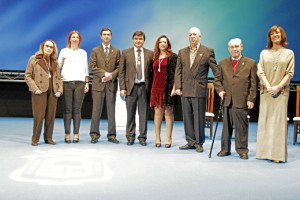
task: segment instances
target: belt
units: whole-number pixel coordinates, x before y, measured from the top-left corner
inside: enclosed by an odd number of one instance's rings
[[[84,83],[84,81],[65,81],[63,82],[76,84],[80,83]]]
[[[135,83],[135,85],[140,86],[145,84],[145,82],[141,82],[139,83]]]

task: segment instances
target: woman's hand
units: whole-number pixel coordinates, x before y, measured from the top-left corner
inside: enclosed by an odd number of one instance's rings
[[[85,83],[84,93],[87,93],[89,90],[89,83]]]
[[[35,91],[34,94],[38,95],[42,93],[42,91],[40,91],[39,89]]]
[[[268,93],[272,96],[274,96],[278,94],[279,91],[280,93],[281,87],[277,85],[278,86],[273,86],[267,89]]]
[[[57,98],[61,96],[62,93],[61,92],[57,92],[54,94]]]

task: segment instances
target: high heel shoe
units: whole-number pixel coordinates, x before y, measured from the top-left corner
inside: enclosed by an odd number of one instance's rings
[[[156,143],[155,146],[155,147],[159,147],[157,148],[161,147],[161,144],[160,143]]]
[[[67,144],[71,143],[71,142],[70,138],[66,138],[64,139],[65,143],[69,143]]]
[[[171,144],[165,144],[165,148],[171,148]]]
[[[281,163],[281,161],[279,160],[272,160],[272,162],[277,163]]]
[[[79,141],[79,139],[78,134],[74,134],[73,144],[74,143],[78,143]],[[74,136],[77,135],[76,137]]]
[[[69,143],[67,144],[71,143],[70,136],[70,134],[65,134],[65,140],[64,138],[65,143]]]

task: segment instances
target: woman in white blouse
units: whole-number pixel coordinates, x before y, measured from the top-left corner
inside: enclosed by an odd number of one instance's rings
[[[87,52],[80,47],[82,40],[81,34],[77,31],[71,31],[68,36],[67,47],[61,50],[59,56],[58,61],[62,76],[64,92],[62,97],[64,106],[64,116],[65,140],[66,144],[71,142],[70,134],[71,132],[71,121],[73,117],[73,132],[74,134],[73,143],[79,143],[79,132],[81,117],[81,111],[82,105],[85,95],[89,89],[89,77],[87,56]]]

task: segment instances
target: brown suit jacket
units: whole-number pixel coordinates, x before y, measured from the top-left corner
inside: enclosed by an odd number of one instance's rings
[[[208,77],[209,68],[211,68],[213,73],[215,77],[215,87],[220,87],[221,85],[220,81],[219,81],[218,77],[220,77],[220,72],[217,65],[215,58],[214,50],[203,45],[200,45],[192,67],[190,67],[190,47],[182,48],[184,49],[179,50],[175,74],[175,89],[182,89],[182,96],[187,97],[206,97],[206,93]]]
[[[231,101],[235,107],[239,108],[243,108],[247,107],[247,100],[254,103],[257,95],[257,74],[256,76],[257,69],[257,65],[255,60],[246,57],[242,57],[239,62],[235,75],[232,67],[232,63],[231,56],[223,60],[219,63],[219,67],[221,72],[221,77],[222,87],[216,89],[218,93],[222,91],[226,91],[226,98],[225,96],[224,106],[229,106]]]
[[[30,57],[30,58],[27,65],[24,78],[29,88],[29,91],[34,92],[39,89],[40,91],[45,92],[48,90],[49,86],[49,78],[48,69],[45,63],[42,59],[37,59],[35,55],[34,55]],[[51,65],[55,65],[55,71],[53,75],[52,73],[53,83],[53,89],[54,93],[59,92],[63,93],[63,84],[60,72],[57,61],[55,61],[51,63]]]
[[[116,92],[118,88],[117,82],[118,72],[118,68],[120,57],[120,50],[116,48],[111,45],[109,50],[109,54],[106,62],[106,58],[102,44],[92,49],[92,51],[90,59],[89,66],[93,75],[92,90],[100,91],[104,91],[105,86],[109,87],[109,91]],[[112,80],[107,82],[102,82],[102,78],[105,76],[105,72],[113,73],[112,74]]]
[[[119,78],[120,90],[125,90],[127,91],[127,95],[130,95],[134,85],[136,77],[136,65],[135,58],[134,49],[133,47],[122,51],[122,55],[120,60],[119,71]],[[149,96],[151,87],[151,83],[150,82],[152,74],[151,69],[152,69],[153,61],[153,52],[147,49],[143,48],[144,52],[144,66],[145,82],[147,95]]]

